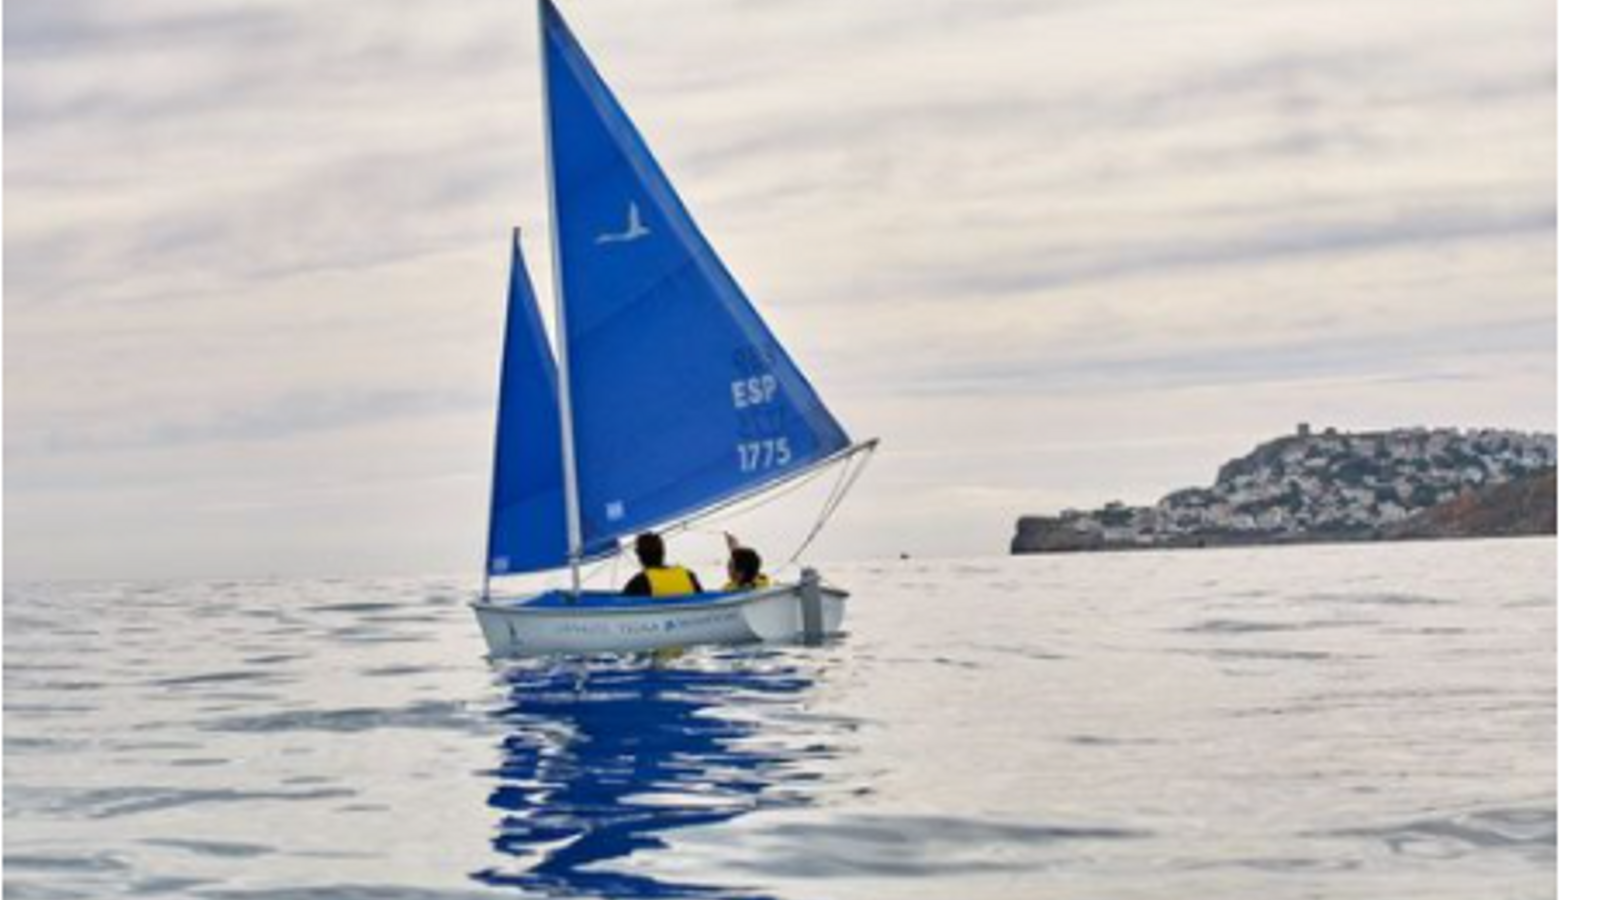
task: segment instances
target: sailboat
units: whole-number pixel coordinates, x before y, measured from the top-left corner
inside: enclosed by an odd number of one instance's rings
[[[816,640],[841,630],[847,593],[805,568],[798,580],[751,591],[652,599],[584,588],[583,566],[625,552],[630,538],[646,530],[668,530],[810,478],[829,468],[856,476],[877,441],[853,442],[754,308],[697,226],[642,138],[552,3],[540,2],[548,194],[557,355],[545,333],[518,234],[514,231],[499,393],[488,543],[482,593],[473,608],[492,655],[643,651],[705,643]],[[494,579],[562,569],[571,571],[571,587],[529,594],[494,596]],[[812,534],[854,481],[843,473]]]

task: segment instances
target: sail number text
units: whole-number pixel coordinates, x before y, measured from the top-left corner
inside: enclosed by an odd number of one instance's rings
[[[760,434],[774,423],[781,432],[781,417],[769,424],[767,411],[777,409],[774,403],[778,395],[778,380],[771,372],[765,372],[736,379],[730,383],[731,397],[734,409],[739,412],[745,439],[735,444],[741,472],[754,472],[786,466],[792,461],[793,455],[787,437],[772,433]]]
[[[738,452],[741,472],[750,472],[783,467],[793,459],[787,438],[779,438],[742,442],[736,445]]]
[[[770,373],[753,377],[735,380],[731,384],[733,404],[736,409],[744,409],[771,403],[777,395],[778,386],[776,377]]]

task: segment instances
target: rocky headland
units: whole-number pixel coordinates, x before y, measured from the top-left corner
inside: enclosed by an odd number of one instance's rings
[[[1325,542],[1554,534],[1556,529],[1556,436],[1504,430],[1408,429],[1368,432],[1314,431],[1302,424],[1295,434],[1271,440],[1222,466],[1212,486],[1176,490],[1149,507],[1113,502],[1094,510],[1067,509],[1055,516],[1023,516],[1010,547],[1013,554]]]

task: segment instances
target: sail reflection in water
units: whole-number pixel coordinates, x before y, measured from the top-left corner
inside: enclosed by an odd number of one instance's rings
[[[637,853],[669,847],[670,831],[722,823],[755,810],[808,805],[813,801],[806,787],[818,777],[811,763],[836,755],[823,724],[795,714],[815,682],[807,668],[816,662],[775,651],[708,651],[666,662],[632,659],[506,671],[509,704],[496,715],[510,727],[489,805],[504,813],[493,847],[507,858],[505,864],[473,876],[482,882],[559,896],[648,897],[749,897],[749,889],[668,882],[645,875]]]

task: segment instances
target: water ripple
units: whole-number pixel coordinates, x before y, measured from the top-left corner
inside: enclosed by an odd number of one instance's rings
[[[740,868],[761,874],[818,878],[863,877],[932,877],[1027,871],[1055,864],[1082,844],[1139,840],[1155,837],[1149,830],[1104,826],[1045,825],[950,816],[877,814],[873,815],[836,815],[823,822],[800,822],[779,824],[757,829],[742,837]],[[995,847],[1007,847],[1005,855],[995,854]]]
[[[201,856],[218,857],[231,859],[248,858],[268,855],[275,852],[273,847],[267,845],[190,839],[164,838],[166,839],[147,839],[141,842],[150,846],[167,847],[184,850]]]
[[[451,900],[515,895],[570,898],[1048,898],[1070,893],[1116,900],[1178,896],[1488,900],[1553,897],[1557,847],[1554,577],[1554,542],[1486,542],[1338,552],[1299,549],[830,567],[830,577],[853,588],[849,638],[820,648],[730,648],[671,655],[489,664],[464,600],[477,588],[474,578],[6,586],[6,897],[152,897],[188,900]]]
[[[225,671],[164,678],[148,682],[151,686],[170,687],[205,686],[216,684],[246,682],[262,683],[278,680],[281,676],[259,671]]]
[[[325,710],[296,710],[249,716],[232,716],[211,720],[201,726],[202,730],[219,732],[269,733],[292,732],[358,732],[389,729],[437,729],[475,731],[484,728],[482,721],[460,702],[423,701],[401,707],[387,708],[368,707]]]
[[[337,789],[298,791],[258,791],[231,789],[204,789],[158,786],[145,787],[127,786],[62,792],[35,805],[34,812],[44,815],[69,817],[84,816],[97,819],[115,818],[205,804],[232,804],[265,801],[303,802],[350,796],[353,792]]]
[[[1395,854],[1440,859],[1458,858],[1475,855],[1480,850],[1521,850],[1548,851],[1553,855],[1557,845],[1557,813],[1553,808],[1523,807],[1479,810],[1455,815],[1422,818],[1383,827],[1345,829],[1326,832],[1328,836],[1365,838],[1379,841]]]
[[[1273,622],[1230,619],[1210,619],[1200,623],[1180,627],[1174,630],[1181,633],[1230,635],[1232,634],[1255,634],[1281,632],[1296,632],[1367,626],[1373,624],[1370,620],[1312,620],[1300,622]]]

